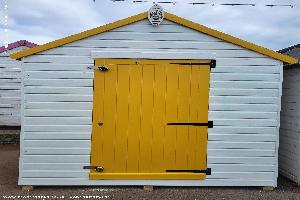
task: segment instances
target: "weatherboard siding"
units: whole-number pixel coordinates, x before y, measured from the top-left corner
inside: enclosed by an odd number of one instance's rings
[[[17,48],[0,53],[0,126],[20,126],[20,122],[21,94],[21,73],[20,62],[10,58],[9,54],[17,52],[28,48],[23,46],[22,46]]]
[[[281,125],[280,132],[280,137],[279,160],[279,169],[280,173],[299,184],[300,186],[300,128],[299,124],[300,112],[300,91],[299,86],[300,76],[300,72],[299,68],[284,70],[283,94],[282,99]]]
[[[20,172],[19,185],[144,185],[149,184],[153,185],[204,186],[277,186],[277,161],[278,137],[282,74],[282,63],[262,55],[167,21],[158,27],[152,27],[147,20],[139,22],[53,49],[48,50],[22,59],[23,71],[23,117],[22,122]],[[94,61],[91,56],[92,51],[132,51],[145,52],[156,51],[190,53],[212,53],[216,56],[217,67],[212,70],[210,88],[209,120],[214,120],[214,128],[209,129],[208,156],[208,167],[212,168],[212,175],[207,177],[206,181],[170,181],[166,180],[130,181],[88,180],[89,170],[83,170],[83,166],[89,165],[91,140],[93,96],[93,67]]]

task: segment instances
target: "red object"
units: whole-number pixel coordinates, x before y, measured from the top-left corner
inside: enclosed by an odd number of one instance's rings
[[[5,46],[0,47],[0,53],[5,52],[3,51],[11,50],[15,48],[17,48],[21,46],[25,46],[29,48],[31,48],[37,46],[37,44],[30,42],[29,42],[25,40],[21,40],[13,43],[8,44],[8,46],[6,49]]]

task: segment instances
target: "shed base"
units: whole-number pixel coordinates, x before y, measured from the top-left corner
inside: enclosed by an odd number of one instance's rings
[[[273,191],[274,189],[274,187],[270,186],[264,186],[263,189],[263,191]]]
[[[110,186],[114,185],[119,186],[142,186],[146,185],[159,186],[214,186],[246,186],[263,187],[267,186],[276,187],[277,185],[277,180],[216,180],[218,181],[208,179],[204,181],[196,180],[88,180],[88,178],[80,178],[76,179],[72,178],[21,178],[18,183],[19,185],[48,186],[76,186],[74,185],[81,186]]]
[[[144,191],[153,191],[154,189],[154,187],[150,185],[146,185],[143,187]]]
[[[35,188],[33,186],[29,185],[25,185],[23,186],[22,187],[22,191],[27,192],[29,192],[33,190]]]

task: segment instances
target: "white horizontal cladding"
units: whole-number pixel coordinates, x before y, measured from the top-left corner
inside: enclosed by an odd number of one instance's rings
[[[84,166],[89,165],[88,161],[87,163],[32,163],[24,164],[24,170],[43,170],[51,171],[55,170],[64,171],[82,171],[83,167]],[[275,165],[269,164],[254,165],[248,164],[250,165],[238,164],[229,164],[225,166],[221,164],[211,164],[210,167],[221,172],[270,172],[274,166]]]
[[[24,123],[26,123],[28,125],[91,125],[92,118],[90,117],[59,117],[55,116],[57,117],[26,117]]]
[[[276,119],[277,113],[278,112],[252,112],[234,111],[209,111],[209,118],[212,119],[241,119],[239,120],[246,119],[244,120],[251,119],[257,119],[255,120],[264,119],[262,120],[269,119]],[[224,103],[230,103],[230,98],[229,100]],[[220,104],[221,100],[226,99],[224,98],[220,98]],[[247,103],[257,103],[255,102],[244,102]],[[216,101],[211,99],[213,99],[213,98],[209,99],[212,101]],[[261,103],[260,101],[259,103]]]
[[[139,22],[68,44],[58,48],[51,49],[23,59],[24,78],[23,83],[24,110],[22,131],[20,173],[19,184],[24,185],[127,185],[198,186],[277,186],[277,170],[278,114],[280,110],[281,78],[282,63],[268,57],[184,27],[166,20],[162,26],[155,28],[146,20]],[[90,165],[93,97],[93,72],[94,58],[138,58],[161,59],[216,59],[217,67],[211,69],[209,116],[209,120],[214,121],[214,127],[208,130],[208,165],[212,170],[213,174],[203,181],[137,180],[119,181],[89,180],[88,170],[83,170],[83,166]]]
[[[62,87],[64,86],[58,87],[40,86],[28,86],[24,88],[24,93],[27,94],[35,94],[40,95],[44,94],[47,95],[54,94],[69,95],[67,94],[73,95],[77,95],[81,94],[88,95],[93,95],[93,88],[91,87],[80,86],[78,87]]]
[[[41,64],[49,63],[53,63],[62,64],[66,63],[71,64],[86,64],[87,66],[93,63],[94,60],[89,56],[79,56],[59,55],[36,55],[34,56],[25,57],[23,62],[30,63],[43,63]],[[220,66],[262,66],[260,65],[267,66],[276,66],[278,65],[278,61],[274,61],[273,59],[269,58],[242,58],[237,58],[233,57],[225,58],[220,58],[219,59],[217,49],[214,53],[216,54],[217,62],[217,67]],[[185,58],[187,59],[195,59],[195,56],[200,57],[201,56],[201,52],[199,52],[199,55],[195,54],[189,54],[190,57]],[[175,59],[171,55],[175,55],[171,53],[170,59]],[[131,59],[131,56],[126,57]],[[103,59],[103,56],[99,57]],[[127,58],[125,57],[123,55],[123,58]],[[176,52],[180,52],[180,49],[179,51]]]
[[[159,50],[166,49],[173,49],[184,50],[182,49],[191,50],[196,50],[194,49],[203,50],[209,50],[218,49],[223,50],[228,48],[228,49],[242,49],[242,47],[231,46],[231,48],[229,48],[229,47],[227,43],[222,41],[218,42],[209,42],[187,41],[138,41],[130,40],[126,41],[122,40],[116,41],[118,40],[80,40],[73,43],[67,44],[64,46],[69,47],[75,47],[104,48],[110,48],[127,49],[125,48],[132,49],[161,49]]]
[[[102,34],[96,35],[89,38],[91,40],[113,40],[117,41],[122,40],[127,40],[148,41],[162,41],[162,38],[168,38],[168,41],[188,41],[217,42],[222,41],[218,39],[207,35],[202,35],[200,39],[198,32],[190,33],[165,33],[161,32],[155,33],[148,33],[128,32],[119,32],[109,31],[111,32],[106,32]]]
[[[214,80],[216,81],[211,81],[210,86],[212,88],[222,88],[235,89],[233,88],[242,89],[258,89],[256,90],[265,89],[278,89],[280,85],[279,82],[258,81],[220,81]]]
[[[212,53],[202,52],[203,53],[197,52],[183,52],[153,51],[92,51],[91,55],[93,59],[102,58],[125,58],[146,59],[212,59],[216,60],[216,53]]]
[[[261,90],[255,89],[227,89],[211,88],[210,91],[210,95],[213,96],[224,96],[235,97],[239,96],[258,97],[277,97],[278,99],[279,94],[279,90],[277,89],[259,89]],[[225,77],[221,78],[224,79],[224,78]],[[252,78],[255,79],[257,78]]]
[[[215,103],[217,104],[211,103],[210,106],[210,110],[215,111],[239,111],[250,112],[254,111],[267,112],[278,112],[279,106],[280,105],[274,104],[229,104]]]
[[[91,110],[79,110],[75,108],[74,110],[68,110],[50,109],[26,109],[24,112],[24,116],[31,117],[90,117],[92,112]]]
[[[212,119],[215,121],[214,124],[216,126],[233,126],[250,127],[277,127],[277,123],[278,123],[276,119]]]
[[[41,86],[60,87],[72,87],[70,86],[79,87],[92,87],[93,85],[93,80],[91,79],[79,79],[81,80],[75,79],[24,79],[23,82],[24,86]]]
[[[25,140],[24,143],[24,147],[27,148],[59,148],[57,149],[64,148],[88,148],[90,145],[90,140]],[[276,152],[275,151],[275,142],[236,142],[216,141],[210,141],[208,145],[208,149],[229,149],[233,147],[237,149],[244,150],[268,150]],[[250,156],[251,158],[251,155],[247,155]]]
[[[94,73],[89,71],[90,72],[81,72],[83,71],[74,72],[66,71],[68,72],[56,71],[26,71],[24,74],[24,78],[27,79],[40,79],[45,78],[49,79],[53,78],[57,79],[61,78],[62,79],[92,79],[94,75]]]
[[[211,94],[210,99],[210,103],[222,103],[227,104],[225,103],[232,104],[244,104],[242,103],[249,104],[276,104],[278,100],[278,96],[272,97],[271,97],[251,96],[251,92],[255,94],[257,94],[257,89],[255,90],[230,90],[225,92],[228,94],[224,95],[219,94],[221,93],[225,93],[224,91],[216,89],[216,90],[213,91],[216,93],[218,93],[218,95],[214,96]],[[236,94],[241,91],[241,94],[236,95],[232,94],[231,96],[231,92]],[[279,94],[278,93],[275,89],[274,93],[275,93]],[[250,92],[248,94],[248,91],[252,91]],[[248,114],[246,113],[245,113],[246,115]],[[245,94],[246,92],[246,96]]]
[[[59,177],[64,178],[84,178],[88,177],[88,171],[82,171],[84,170],[78,171],[63,171],[55,170],[55,174],[54,175],[53,171],[44,170],[36,170],[32,171],[24,171],[24,178],[35,178],[33,177],[40,178],[42,173],[44,177],[53,178]],[[240,179],[260,180],[265,180],[269,178],[267,177],[274,176],[274,172],[255,172],[257,173],[249,172],[227,172],[221,173],[223,172],[219,172],[211,175],[211,176],[208,180],[220,179],[222,177],[223,178],[229,179],[233,176],[238,176],[242,178]]]
[[[53,132],[40,131],[37,131],[33,132],[24,132],[24,139],[27,140],[68,140],[90,140],[91,136],[90,132],[86,131],[76,132],[63,132],[59,131]],[[90,147],[87,148],[90,149]],[[50,152],[51,154],[51,151]]]
[[[23,66],[24,71],[44,71],[49,72],[53,71],[58,72],[63,71],[76,72],[80,72],[93,71],[93,63],[89,64],[77,64],[79,63],[72,64],[68,64],[46,63],[24,63]]]
[[[54,132],[46,131],[37,131],[31,132],[33,131],[27,131],[29,132],[24,132],[24,139],[27,140],[68,140],[90,140],[91,138],[91,133],[87,131],[68,132],[64,132],[58,131]],[[49,152],[50,154],[52,153],[50,152]]]
[[[92,108],[92,102],[25,102],[25,109],[35,109],[60,110],[91,110]]]
[[[48,131],[27,131],[29,132],[24,132],[24,139],[27,140],[90,140],[91,136],[90,132],[85,131],[77,132],[55,131],[57,132],[53,131],[52,132]],[[271,134],[264,134],[256,132],[252,132],[250,133],[244,133],[220,134],[210,133],[209,136],[209,141],[215,141],[236,142],[242,142],[246,141],[253,142],[259,142],[263,141],[268,142],[276,142],[276,136]],[[239,153],[242,149],[235,149],[235,152]],[[214,149],[210,150],[214,152]],[[258,150],[259,153],[262,150]],[[220,151],[221,151],[225,149],[221,149]],[[251,152],[248,153],[251,154]]]
[[[22,127],[24,132],[58,132],[56,131],[65,132],[87,132],[91,133],[92,127],[91,125],[25,125]]]
[[[24,147],[27,148],[66,148],[85,148],[90,146],[91,142],[90,140],[50,140],[25,140],[24,143]]]
[[[208,159],[208,167],[212,164],[217,164],[224,165],[231,164],[229,165],[236,164],[247,164],[251,165],[260,164],[269,165],[267,164],[277,165],[277,161],[275,160],[273,156],[223,156],[210,156],[209,154]],[[23,162],[26,163],[80,163],[89,163],[90,161],[90,155],[82,155],[84,154],[77,155],[69,154],[59,155],[55,154],[49,155],[42,154],[36,155],[24,155],[23,153]],[[75,150],[77,149],[72,149]]]
[[[33,56],[24,57],[23,60],[24,63],[51,63],[62,64],[66,63],[71,64],[91,64],[93,63],[93,59],[89,58],[91,57],[83,56],[71,56],[53,55],[49,55],[51,56],[45,55],[31,55]]]
[[[0,53],[0,111],[0,126],[20,126],[21,120],[20,122],[21,115],[20,117],[21,94],[21,72],[20,61],[14,60],[9,57],[10,54],[27,48],[28,47],[20,47],[10,50]]]
[[[24,50],[29,48],[26,46],[19,46],[19,47],[11,49],[12,50],[3,51],[5,52],[0,53],[0,57],[7,57],[9,61],[10,60],[11,60],[8,56],[11,54]]]
[[[24,96],[24,100],[30,102],[91,102],[93,98],[92,93],[91,95],[87,95],[77,94],[76,95],[70,94],[32,94],[27,94]]]
[[[132,53],[141,51],[146,52],[153,52],[154,50],[159,51],[166,51],[172,53],[178,52],[185,53],[196,53],[198,52],[204,54],[210,53],[212,54],[216,51],[213,49],[205,49],[205,47],[200,48],[199,46],[198,49],[194,48],[190,48],[182,49],[181,48],[175,49],[165,48],[155,49],[150,47],[141,49],[128,48],[122,47],[124,48],[116,47],[109,47],[103,48],[105,47],[101,48],[97,48],[94,52],[99,52],[99,57],[103,57],[100,53],[101,52],[105,53],[108,52],[127,52]],[[65,46],[58,49],[54,49],[43,52],[40,52],[39,55],[49,55],[54,54],[51,52],[55,52],[56,55],[60,55],[81,56],[88,56],[93,55],[93,53],[91,54],[90,48],[84,47],[73,47]],[[218,50],[218,57],[221,58],[233,57],[238,58],[246,57],[253,58],[263,58],[264,56],[260,54],[255,53],[248,50],[240,49],[236,49],[232,48],[234,49],[222,49]],[[112,40],[102,40],[108,42]],[[109,55],[110,58],[113,55]]]
[[[151,27],[151,25],[148,20],[144,20],[143,23],[136,23],[118,28],[115,29],[110,32],[128,32],[147,33],[197,33],[197,31],[179,25],[175,23],[169,24],[162,24],[159,26],[155,28]],[[166,20],[165,21],[167,21],[164,23],[170,23],[170,21]]]
[[[91,151],[89,147],[54,147],[48,146],[46,147],[24,147],[24,152],[23,150],[24,155],[76,155],[90,155],[90,151]],[[223,155],[234,157],[247,157],[245,156],[252,157],[273,157],[275,156],[275,152],[274,150],[262,149],[208,149],[208,154],[211,156],[225,156]],[[227,167],[227,163],[226,165],[222,164]],[[77,134],[74,135],[77,136]],[[251,163],[254,164],[256,163]]]
[[[231,73],[212,73],[211,76],[212,81],[268,81],[273,82],[271,81],[278,82],[279,82],[280,76],[279,74],[249,74]]]

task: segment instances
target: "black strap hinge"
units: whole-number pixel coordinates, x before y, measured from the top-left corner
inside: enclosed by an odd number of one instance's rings
[[[189,62],[185,63],[179,63],[181,62],[175,63],[176,62],[173,63],[169,63],[171,64],[186,65],[201,65],[199,66],[204,65],[210,65],[210,68],[215,68],[216,66],[216,60],[210,60],[210,62],[208,63],[198,63],[194,62],[193,64],[193,62],[187,63]]]
[[[176,122],[172,123],[167,123],[167,125],[171,125],[182,126],[207,126],[209,128],[213,128],[213,121],[209,121],[206,123],[174,123]]]
[[[166,172],[172,172],[187,173],[205,173],[207,175],[211,175],[211,168],[207,168],[206,170],[166,170]]]

